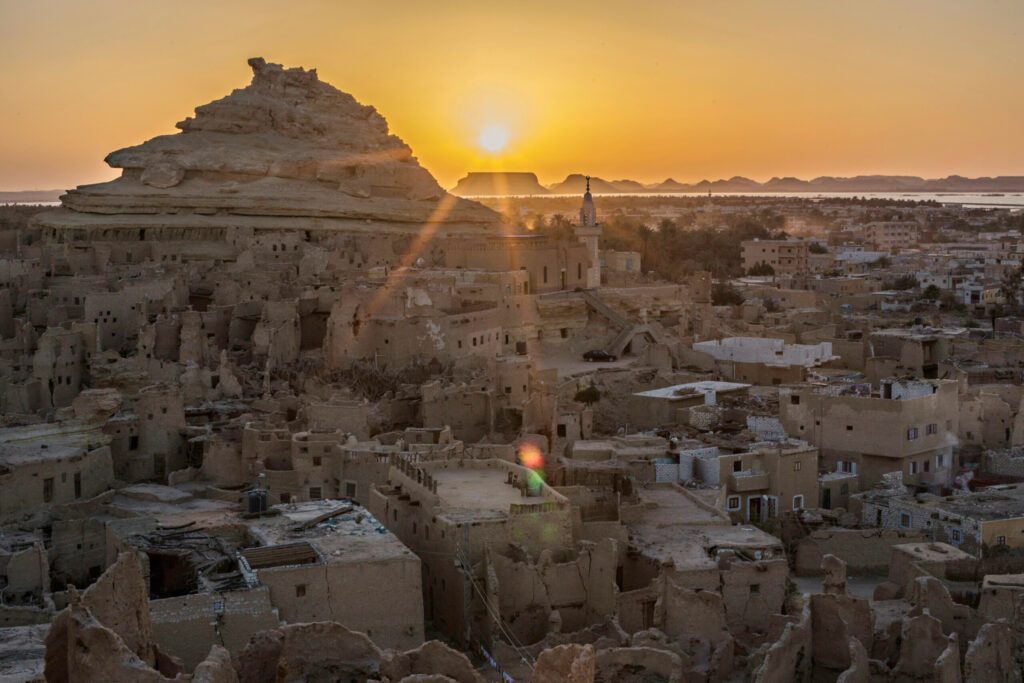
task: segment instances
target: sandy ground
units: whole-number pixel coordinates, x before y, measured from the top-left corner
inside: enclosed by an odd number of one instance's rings
[[[582,359],[582,353],[575,353],[569,349],[563,349],[551,350],[545,349],[542,353],[533,355],[535,360],[541,369],[557,368],[559,380],[577,375],[595,372],[602,368],[626,368],[638,360],[635,356],[624,356],[613,362],[588,362]]]

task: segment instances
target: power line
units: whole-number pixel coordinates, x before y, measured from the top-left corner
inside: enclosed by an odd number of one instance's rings
[[[476,591],[484,605],[485,609],[513,648],[514,648],[521,659],[532,671],[536,660],[525,651],[525,647],[504,623],[499,614],[495,613],[487,597],[478,584],[472,573],[472,569],[467,552],[462,543],[457,543],[457,549],[460,563],[471,587]],[[468,629],[469,621],[468,613],[469,601],[465,600],[466,612],[465,617]],[[464,532],[469,532],[464,526]]]

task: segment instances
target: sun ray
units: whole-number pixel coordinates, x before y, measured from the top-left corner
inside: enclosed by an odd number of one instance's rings
[[[395,267],[389,270],[384,283],[377,291],[371,299],[367,307],[367,318],[373,317],[393,291],[400,287],[408,275],[408,270],[424,252],[432,240],[439,228],[458,201],[457,197],[447,193],[442,196],[434,210],[414,239]]]

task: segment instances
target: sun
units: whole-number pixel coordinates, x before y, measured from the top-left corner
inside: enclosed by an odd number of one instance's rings
[[[477,141],[479,146],[486,151],[492,153],[497,153],[503,150],[507,145],[509,138],[508,130],[503,126],[496,124],[491,124],[484,127],[479,134]]]

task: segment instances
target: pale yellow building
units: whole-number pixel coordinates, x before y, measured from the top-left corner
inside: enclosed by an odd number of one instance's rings
[[[806,273],[810,270],[809,259],[809,243],[797,240],[762,240],[756,239],[745,241],[741,244],[744,271],[748,272],[757,265],[764,264],[770,266],[776,275],[793,275]]]

